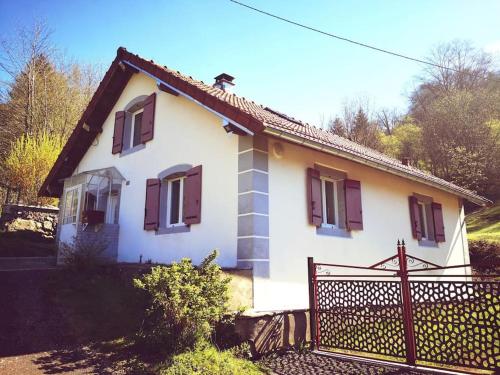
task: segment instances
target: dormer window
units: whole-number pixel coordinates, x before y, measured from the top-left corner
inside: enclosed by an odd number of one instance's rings
[[[141,138],[142,120],[144,109],[142,108],[131,114],[131,132],[130,143],[129,148],[131,148],[141,144]]]
[[[140,96],[134,99],[122,110],[115,113],[115,120],[113,138],[112,153],[124,156],[144,148],[146,143],[153,139],[154,131],[154,120],[155,114],[156,92],[148,96]]]

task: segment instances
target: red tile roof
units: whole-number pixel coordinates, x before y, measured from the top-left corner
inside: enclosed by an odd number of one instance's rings
[[[110,80],[109,74],[120,61],[127,65],[127,69],[121,69],[124,73],[129,72],[125,80],[130,79],[130,68],[133,72],[136,68],[162,81],[183,95],[190,97],[210,109],[255,133],[267,133],[294,139],[305,146],[317,149],[320,148],[377,168],[451,192],[479,204],[486,204],[488,200],[470,191],[411,166],[405,166],[400,161],[322,129],[300,121],[280,112],[257,104],[247,99],[211,86],[163,66],[157,65],[152,61],[148,61],[127,51],[123,48],[118,48],[117,56],[91,101],[89,108],[96,107],[96,103],[103,99],[103,94]],[[56,185],[59,179],[68,177],[73,171],[61,173],[61,163],[70,161],[69,166],[74,169],[83,156],[78,153],[76,157],[72,156],[74,133],[69,141],[40,190],[40,194],[60,195],[61,187]],[[80,128],[92,114],[87,109],[74,132],[81,134]],[[104,120],[101,113],[99,124],[92,124],[94,128],[100,128]],[[108,112],[112,109],[108,105],[103,111]],[[95,136],[95,132],[89,132],[91,136]]]

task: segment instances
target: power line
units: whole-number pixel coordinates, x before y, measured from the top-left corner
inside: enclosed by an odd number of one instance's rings
[[[229,0],[232,2],[243,7],[250,9],[254,11],[268,16],[293,25],[312,31],[337,39],[360,46],[391,55],[412,61],[428,65],[442,69],[448,70],[459,73],[460,71],[456,69],[444,66],[427,61],[416,58],[399,53],[380,48],[370,45],[337,35],[317,29],[313,27],[302,24],[285,18],[265,11],[240,2],[235,0]]]

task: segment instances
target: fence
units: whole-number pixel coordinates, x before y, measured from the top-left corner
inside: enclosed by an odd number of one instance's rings
[[[319,263],[315,263],[312,258],[308,258],[309,276],[312,342],[317,349],[343,353],[430,367],[453,366],[459,368],[474,368],[496,371],[500,365],[500,283],[498,275],[471,275],[469,265],[443,267],[406,254],[405,245],[398,242],[398,254],[369,267]]]

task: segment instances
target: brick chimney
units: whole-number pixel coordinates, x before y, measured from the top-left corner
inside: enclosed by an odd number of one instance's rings
[[[223,73],[214,78],[215,82],[212,86],[220,89],[224,91],[231,92],[233,87],[235,84],[233,83],[234,77],[230,76],[229,74]]]

